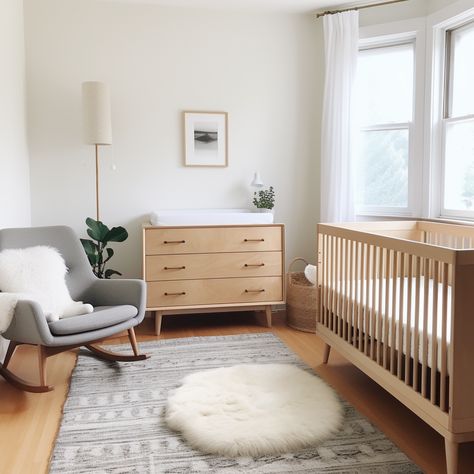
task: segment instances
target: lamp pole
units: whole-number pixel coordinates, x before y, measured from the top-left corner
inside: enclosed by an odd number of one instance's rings
[[[99,156],[98,149],[99,145],[95,143],[95,156],[96,186],[96,220],[98,221],[100,220],[99,211]]]

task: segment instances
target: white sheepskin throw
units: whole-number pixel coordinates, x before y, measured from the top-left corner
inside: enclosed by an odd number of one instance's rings
[[[31,299],[37,301],[41,306],[46,317],[50,321],[56,321],[61,318],[93,312],[93,306],[73,301],[70,296],[65,280],[67,269],[63,258],[56,249],[45,246],[36,246],[22,249],[7,249],[0,252],[0,291],[8,293],[20,293],[23,299]],[[1,313],[0,319],[4,319]]]
[[[231,457],[242,456],[256,456],[292,452],[304,447],[317,444],[337,430],[342,422],[342,406],[333,390],[320,379],[294,366],[279,364],[248,364],[193,373],[184,378],[181,386],[168,397],[165,420],[169,428],[180,433],[191,446],[203,452]]]
[[[0,293],[0,334],[4,333],[8,328],[11,322],[18,299],[16,295],[5,293]]]

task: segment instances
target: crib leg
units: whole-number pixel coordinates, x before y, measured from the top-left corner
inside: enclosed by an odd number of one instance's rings
[[[458,464],[459,444],[456,442],[445,438],[445,450],[446,454],[447,474],[457,474],[458,470]]]
[[[323,364],[327,364],[328,363],[331,347],[329,344],[325,343],[323,358]]]

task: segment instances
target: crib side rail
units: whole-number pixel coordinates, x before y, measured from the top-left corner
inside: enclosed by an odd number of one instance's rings
[[[419,221],[417,224],[417,228],[422,236],[420,240],[429,244],[448,247],[454,249],[474,249],[474,226],[450,224],[440,222],[424,221]]]
[[[319,243],[319,259],[320,312],[318,324],[323,326],[403,383],[412,389],[433,406],[447,414],[455,389],[450,376],[453,360],[451,343],[454,327],[449,320],[454,315],[451,278],[456,278],[456,250],[432,245],[358,231],[321,223],[318,227]]]
[[[451,264],[455,263],[456,259],[456,252],[451,248],[446,248],[426,242],[421,242],[374,233],[370,232],[368,226],[364,226],[365,231],[359,231],[352,228],[338,227],[340,226],[329,224],[318,224],[318,234],[324,234],[351,240],[390,249],[401,252],[415,254],[421,257],[431,258]]]

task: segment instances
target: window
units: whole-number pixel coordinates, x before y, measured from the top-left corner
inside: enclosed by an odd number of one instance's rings
[[[356,161],[356,206],[358,214],[377,214],[408,215],[413,208],[412,196],[414,183],[411,149],[414,111],[415,47],[414,40],[400,44],[380,45],[360,50],[358,65],[358,75],[356,83],[356,94],[359,126],[358,153]]]
[[[463,26],[446,31],[446,50],[444,92],[444,107],[442,124],[443,134],[442,159],[442,198],[441,215],[451,216],[474,218],[474,62],[473,58],[474,46],[474,21]]]

